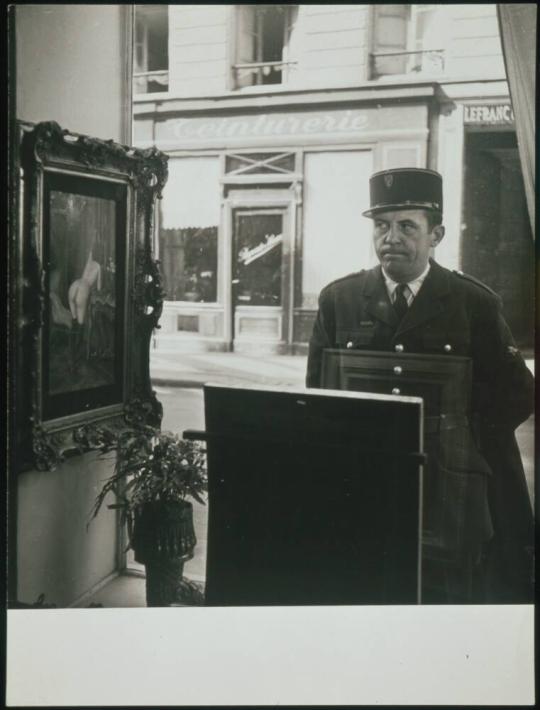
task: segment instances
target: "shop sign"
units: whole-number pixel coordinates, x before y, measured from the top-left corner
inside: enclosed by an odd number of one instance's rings
[[[424,140],[427,133],[427,106],[419,105],[385,106],[372,106],[364,108],[329,108],[325,110],[294,110],[274,112],[268,110],[263,113],[179,116],[167,118],[156,115],[149,121],[135,119],[135,138],[137,145],[155,145],[163,149],[177,148],[198,149],[263,145],[304,145],[324,143],[327,138],[328,143],[355,141],[385,133],[411,136]]]
[[[514,114],[511,105],[508,103],[500,104],[477,104],[465,105],[464,110],[464,123],[471,125],[503,125],[514,124]]]
[[[216,117],[208,118],[204,117],[177,119],[156,123],[156,139],[160,141],[174,139],[182,141],[200,141],[221,139],[296,136],[349,133],[366,130],[369,120],[367,112],[353,109],[322,112],[300,112],[287,114],[281,113],[269,113],[254,115]]]
[[[177,141],[181,143],[191,143],[266,138],[352,134],[367,130],[371,122],[368,111],[350,110],[318,112],[308,111],[289,113],[266,113],[254,115],[186,118],[178,118],[157,122],[155,128],[157,142],[170,141]]]

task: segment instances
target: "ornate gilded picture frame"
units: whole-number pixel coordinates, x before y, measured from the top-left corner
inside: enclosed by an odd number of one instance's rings
[[[51,469],[69,453],[93,449],[100,426],[119,427],[141,421],[160,423],[162,409],[151,388],[149,372],[150,337],[160,318],[163,299],[158,264],[152,256],[155,203],[167,179],[167,157],[155,149],[141,150],[67,131],[52,121],[21,129],[20,157],[21,179],[20,251],[17,266],[24,292],[19,307],[19,348],[17,385],[27,396],[19,420],[18,444],[23,468]]]

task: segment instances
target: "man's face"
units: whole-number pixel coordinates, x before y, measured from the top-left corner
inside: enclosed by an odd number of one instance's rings
[[[382,266],[389,277],[398,282],[408,282],[415,279],[423,272],[427,265],[431,248],[436,246],[444,236],[444,228],[439,225],[430,230],[426,210],[407,210],[380,212],[373,217],[373,231],[375,251]]]

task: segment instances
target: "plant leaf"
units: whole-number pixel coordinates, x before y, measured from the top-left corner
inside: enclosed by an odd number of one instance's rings
[[[206,504],[203,498],[194,490],[193,489],[190,493],[191,496],[198,502],[203,505],[207,505]]]

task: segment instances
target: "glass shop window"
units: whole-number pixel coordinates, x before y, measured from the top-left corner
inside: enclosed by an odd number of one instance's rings
[[[282,306],[282,264],[283,214],[268,214],[258,211],[243,213],[239,210],[235,215],[234,233],[233,237],[234,261],[233,265],[234,275],[233,281],[235,305],[256,306]]]
[[[285,84],[298,63],[292,49],[296,32],[298,5],[237,5],[236,62],[233,66],[235,86],[239,88],[256,85]]]
[[[134,94],[141,94],[169,91],[169,74],[168,37],[169,32],[168,11],[168,5],[135,5],[135,14],[134,81]]]
[[[218,244],[218,230],[220,206],[219,158],[170,158],[169,165],[169,178],[163,194],[159,235],[159,256],[166,300],[185,301],[201,303],[215,303],[217,298]]]
[[[444,15],[446,7],[433,4],[417,5],[380,4],[374,6],[374,16],[371,61],[371,79],[392,75],[427,74],[441,74],[445,67],[445,48],[446,42],[444,33],[447,26]]]

